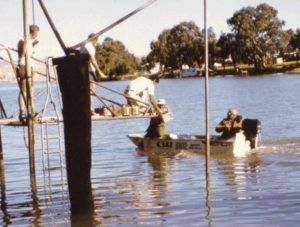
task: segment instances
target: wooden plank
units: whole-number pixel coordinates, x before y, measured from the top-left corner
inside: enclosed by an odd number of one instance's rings
[[[92,121],[111,120],[124,120],[137,119],[141,119],[154,117],[157,115],[153,114],[140,115],[118,116],[105,116],[97,114],[95,114],[91,116]],[[54,123],[63,122],[63,117],[61,116],[55,117],[57,116],[48,116],[44,117],[38,117],[34,118],[34,124],[50,123]],[[11,118],[6,118],[0,119],[0,125],[13,126],[26,126],[26,123],[22,121],[19,120],[19,118],[13,118],[15,117]]]

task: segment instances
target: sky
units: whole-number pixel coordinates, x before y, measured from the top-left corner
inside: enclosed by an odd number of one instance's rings
[[[102,42],[107,36],[120,41],[124,44],[128,51],[136,56],[146,56],[150,51],[150,45],[151,41],[155,41],[163,30],[169,29],[183,21],[193,21],[202,29],[204,25],[204,19],[203,0],[157,0],[154,4],[143,10],[99,37],[99,42]],[[91,32],[98,32],[148,1],[149,0],[43,0],[45,5],[66,46],[70,47],[84,40]],[[208,26],[212,26],[217,36],[222,32],[228,32],[229,28],[226,21],[238,10],[249,5],[255,7],[262,3],[266,3],[278,10],[278,17],[286,22],[284,29],[291,28],[295,30],[300,27],[300,0],[207,0],[207,20]],[[23,27],[22,0],[0,0],[0,43],[9,47],[15,48],[18,41],[23,35]],[[32,8],[32,0],[28,0],[29,4],[29,22],[33,23],[33,7],[34,13],[35,23],[40,26],[39,43],[36,49],[36,54],[41,57],[50,56],[56,57],[65,55],[64,54],[41,9],[37,0],[33,0],[34,4]],[[3,56],[3,52],[0,52],[0,56]]]

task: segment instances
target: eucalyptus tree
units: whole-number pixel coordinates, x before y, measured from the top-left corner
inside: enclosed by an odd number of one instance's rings
[[[289,43],[290,50],[294,52],[296,55],[296,59],[298,64],[300,49],[300,30],[299,28],[295,31],[297,32],[291,31],[291,37]]]
[[[217,42],[216,35],[212,27],[209,27],[207,31],[208,33],[208,40],[209,58],[209,62],[210,68],[213,67],[215,60],[215,59],[217,55]],[[202,31],[203,37],[205,32],[203,29]],[[203,50],[201,48],[200,46],[199,50]],[[203,49],[205,48],[203,44]],[[203,53],[202,51],[200,52]]]
[[[201,32],[198,26],[193,22],[182,22],[170,29],[163,31],[159,36],[157,41],[152,41],[150,47],[151,51],[147,57],[147,60],[151,62],[157,61],[166,66],[166,68],[177,69],[181,68],[182,65],[186,64],[190,66],[200,66],[203,60],[204,52],[204,47],[203,32]],[[212,29],[210,33],[213,33]]]
[[[292,50],[296,51],[300,51],[300,30],[299,28],[295,31],[297,32],[292,32],[290,41],[289,43],[292,49]]]
[[[245,63],[254,64],[256,71],[264,70],[268,62],[273,56],[288,45],[288,32],[284,31],[282,27],[286,23],[278,18],[278,11],[268,4],[262,3],[255,8],[250,6],[243,8],[235,13],[227,22],[230,27],[235,39],[236,54],[240,56]]]
[[[239,44],[236,40],[235,37],[233,33],[222,33],[219,38],[216,45],[217,47],[217,58],[221,60],[223,67],[225,67],[228,62],[227,60],[231,60],[233,65],[236,70],[237,68],[237,64],[242,63],[242,60],[240,54],[237,53],[237,50],[240,49]]]
[[[129,53],[122,42],[113,40],[113,39],[108,37],[104,40],[102,44],[97,46],[96,58],[100,67],[103,71],[104,73],[109,75],[112,76],[125,75],[123,74],[133,73],[138,67],[138,62],[136,58],[133,54]]]
[[[167,43],[167,38],[169,35],[170,30],[164,30],[159,36],[157,41],[152,41],[150,45],[151,51],[146,58],[148,63],[149,63],[150,67],[153,67],[156,62],[158,62],[162,65],[167,65],[169,50]]]

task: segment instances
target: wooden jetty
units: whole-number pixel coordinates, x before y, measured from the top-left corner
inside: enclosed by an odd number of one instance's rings
[[[59,144],[64,134],[65,149],[59,149],[61,162],[60,167],[67,166],[68,187],[72,213],[82,212],[82,210],[93,210],[90,176],[91,164],[91,127],[92,121],[124,120],[148,118],[155,117],[156,114],[148,104],[144,103],[144,108],[134,108],[129,106],[125,103],[119,103],[94,92],[94,97],[101,101],[102,106],[95,109],[95,113],[91,113],[90,84],[88,69],[88,62],[84,56],[78,55],[74,56],[68,56],[56,59],[49,58],[45,63],[46,70],[45,79],[46,85],[45,87],[46,91],[44,104],[42,109],[30,119],[34,132],[34,125],[41,125],[41,138],[43,161],[43,169],[50,170],[55,167],[49,165],[52,154],[47,150],[49,146],[44,140],[49,138],[48,133],[49,126],[58,128],[56,137]],[[19,127],[24,127],[28,128],[29,116],[22,119],[6,113],[5,108],[0,99],[1,108],[0,131],[2,126]],[[30,174],[33,187],[33,191],[36,191],[34,147],[35,141],[33,141],[33,150],[29,150],[30,162]],[[94,82],[96,86],[119,95],[124,96],[124,102],[128,97],[121,92],[109,88],[101,83]],[[63,150],[65,151],[65,156],[66,166],[62,161]],[[60,127],[63,123],[64,132],[60,134]],[[53,89],[57,96],[54,98]]]
[[[121,120],[138,119],[155,117],[157,115],[153,114],[134,115],[128,116],[105,116],[98,114],[95,114],[91,115],[91,120],[94,121],[113,120]],[[0,119],[0,125],[7,126],[27,126],[26,118],[24,121],[19,119],[20,118],[12,117],[10,118],[4,118]],[[40,117],[38,116],[33,118],[33,120],[34,124],[53,123],[63,122],[63,117],[62,115],[58,117],[54,116]]]
[[[37,189],[35,173],[35,157],[34,146],[35,142],[34,133],[34,125],[39,124],[47,130],[48,124],[53,124],[58,126],[58,137],[60,137],[60,123],[64,122],[65,153],[69,195],[71,206],[71,220],[73,215],[80,213],[81,214],[94,210],[91,182],[91,122],[101,120],[116,120],[151,117],[155,116],[148,104],[146,109],[143,113],[133,114],[119,114],[106,102],[110,100],[95,94],[94,94],[111,113],[107,115],[98,113],[91,115],[90,84],[88,66],[88,56],[80,54],[74,48],[69,48],[65,45],[48,13],[42,0],[38,0],[41,7],[54,33],[66,56],[54,59],[48,58],[46,62],[46,71],[47,93],[44,108],[36,115],[33,108],[33,98],[30,91],[25,96],[21,90],[23,99],[26,104],[27,116],[21,119],[14,117],[8,117],[5,113],[5,106],[1,107],[0,132],[0,142],[2,141],[1,134],[1,126],[11,126],[15,127],[22,126],[27,127],[29,160],[32,191],[36,195]],[[23,21],[24,37],[25,43],[28,42],[29,32],[28,15],[29,7],[28,0],[23,0]],[[98,36],[155,2],[157,0],[149,0],[148,2],[111,25],[95,35]],[[28,92],[30,89],[29,76],[31,71],[30,56],[26,52],[26,85]],[[11,65],[16,77],[17,83],[21,89],[19,80],[16,73],[16,68],[10,54],[11,49],[7,48],[1,46],[8,54]],[[54,99],[51,85],[53,81],[55,82],[59,96],[56,103]],[[107,90],[126,97],[123,93],[118,92],[104,86],[100,83],[95,84]],[[2,155],[3,151],[2,146],[0,146],[0,161],[4,161]],[[52,106],[52,115],[47,112],[48,106]],[[50,72],[52,67],[54,74],[54,79]],[[46,139],[42,135],[42,140]]]

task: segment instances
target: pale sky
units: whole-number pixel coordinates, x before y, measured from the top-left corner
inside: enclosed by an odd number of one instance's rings
[[[103,35],[99,38],[99,42],[102,42],[104,38],[109,37],[120,41],[125,45],[129,52],[139,56],[146,56],[150,51],[150,42],[157,39],[159,34],[165,29],[169,29],[181,22],[186,21],[193,21],[201,28],[203,28],[204,19],[203,6],[203,0],[157,0],[154,4],[145,9]],[[91,32],[98,32],[143,4],[148,0],[43,0],[62,38],[67,46],[72,46],[85,39]],[[286,24],[285,29],[295,29],[300,28],[300,0],[207,0],[207,5],[208,25],[214,28],[215,33],[219,36],[221,31],[228,32],[229,30],[226,20],[232,16],[235,11],[247,6],[256,6],[261,3],[267,3],[279,11],[278,15],[281,20],[285,20]],[[15,48],[16,44],[23,34],[22,9],[22,0],[0,0],[0,44]],[[62,56],[63,52],[56,39],[42,12],[37,0],[34,0],[35,21],[40,27],[39,45],[36,51],[39,56]],[[32,0],[27,0],[30,4],[30,24],[33,20],[31,5]],[[1,51],[0,56],[4,56]]]

